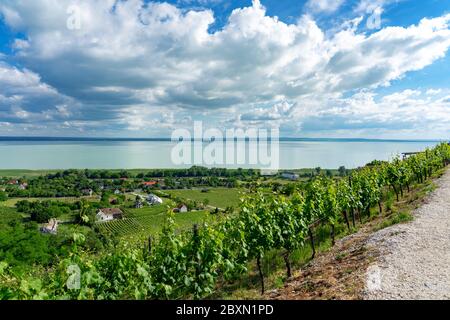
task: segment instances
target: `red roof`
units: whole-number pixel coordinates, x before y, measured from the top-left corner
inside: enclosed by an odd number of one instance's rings
[[[143,182],[143,185],[148,186],[153,186],[157,184],[157,181],[149,181],[147,182]]]
[[[110,215],[123,214],[122,210],[118,208],[104,208],[99,210],[104,213],[106,215]]]

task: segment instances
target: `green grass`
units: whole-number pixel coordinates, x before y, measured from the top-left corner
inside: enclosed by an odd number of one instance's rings
[[[401,211],[403,212],[394,213],[388,218],[378,225],[375,229],[375,231],[377,231],[388,227],[397,224],[412,221],[413,217],[411,213],[406,211]]]
[[[230,206],[236,208],[239,204],[239,199],[243,195],[239,193],[243,190],[232,188],[208,188],[209,192],[203,193],[201,189],[194,189],[172,190],[166,190],[165,192],[172,195],[185,199],[193,200],[201,202],[205,199],[209,199],[209,205],[214,207],[218,207],[224,209]]]

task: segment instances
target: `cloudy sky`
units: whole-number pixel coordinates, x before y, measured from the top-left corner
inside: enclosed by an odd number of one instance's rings
[[[228,128],[270,127],[279,126],[282,136],[291,137],[440,138],[450,138],[450,1],[436,0],[234,0],[175,0],[164,2],[135,0],[0,0],[0,136],[168,137],[175,128],[192,128],[193,120],[203,120],[205,127]]]

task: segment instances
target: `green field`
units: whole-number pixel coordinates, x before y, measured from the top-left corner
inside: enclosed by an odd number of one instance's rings
[[[242,195],[243,190],[239,189],[231,188],[210,188],[208,192],[204,193],[201,189],[194,189],[172,190],[165,190],[166,193],[185,199],[193,200],[197,201],[202,202],[206,199],[210,200],[209,201],[209,205],[213,207],[218,207],[224,209],[230,206],[236,208],[239,204],[239,200]]]
[[[32,170],[12,169],[1,169],[0,172],[0,176],[7,177],[15,178],[26,177],[36,177],[49,174],[53,174],[58,172],[61,170]]]

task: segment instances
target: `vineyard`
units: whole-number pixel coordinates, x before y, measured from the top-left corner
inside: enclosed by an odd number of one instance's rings
[[[167,206],[161,205],[159,206],[147,207],[140,209],[127,209],[125,218],[121,220],[117,220],[106,222],[102,222],[97,224],[101,233],[107,236],[121,237],[126,241],[138,240],[151,235],[156,235],[161,231],[166,219]],[[210,219],[210,214],[206,211],[192,211],[181,214],[174,215],[174,223],[177,230],[191,227],[193,223],[202,223]]]
[[[104,222],[98,224],[100,230],[107,234],[111,234],[117,236],[124,236],[130,234],[136,233],[140,231],[143,231],[143,227],[136,219],[132,218],[126,218],[126,219]]]
[[[315,254],[314,228],[320,225],[329,227],[331,243],[335,242],[337,229],[353,230],[376,210],[379,215],[383,215],[383,203],[386,199],[386,194],[392,192],[397,200],[401,199],[415,183],[423,183],[437,171],[447,166],[450,160],[450,145],[443,144],[403,160],[397,158],[390,162],[376,162],[354,171],[348,178],[328,178],[320,175],[304,185],[299,184],[293,195],[288,197],[276,193],[268,194],[258,189],[241,200],[239,212],[211,225],[194,226],[186,232],[176,232],[175,216],[171,213],[165,214],[163,228],[157,237],[151,237],[145,247],[132,248],[96,259],[78,250],[77,245],[84,240],[74,234],[74,253],[72,257],[61,262],[58,268],[41,280],[31,277],[20,278],[9,273],[6,265],[0,266],[0,298],[21,299],[31,299],[37,297],[48,299],[66,298],[73,299],[174,299],[187,298],[200,299],[210,297],[220,281],[234,281],[249,272],[249,265],[255,265],[259,273],[261,292],[265,292],[265,275],[260,262],[268,252],[276,251],[285,260],[286,276],[292,276],[291,256],[294,251],[304,246],[311,246]],[[81,270],[81,289],[70,290],[65,287],[67,266],[77,264]],[[111,225],[112,231],[131,226],[136,218],[123,220],[126,225]]]

